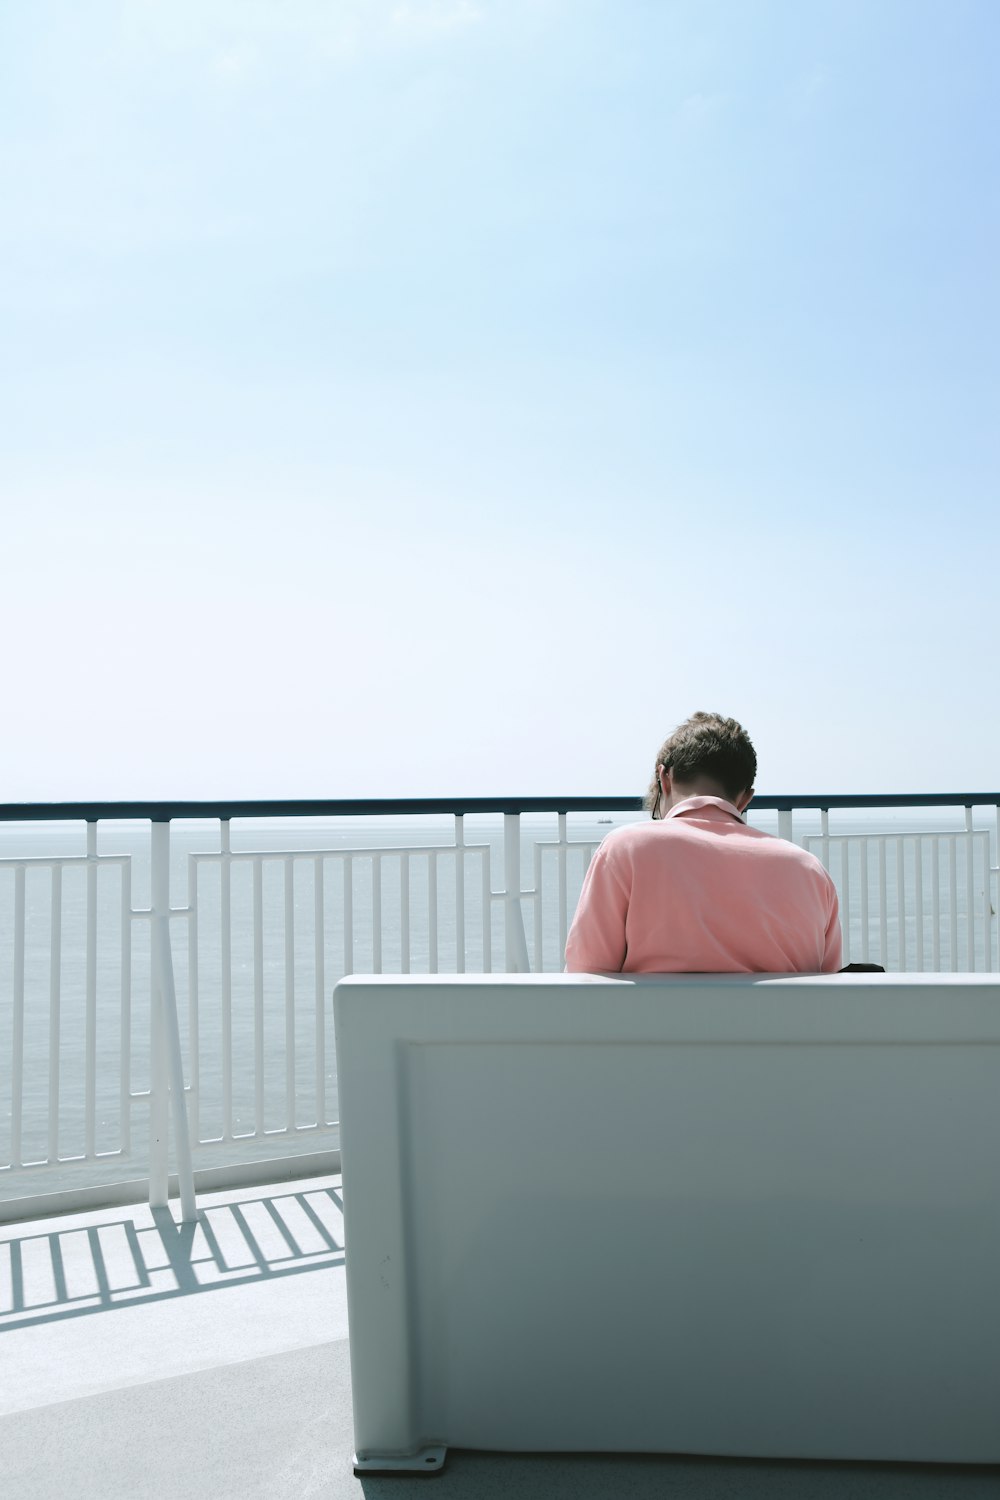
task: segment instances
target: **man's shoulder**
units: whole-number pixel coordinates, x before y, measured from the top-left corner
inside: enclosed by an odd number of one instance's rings
[[[833,884],[832,878],[826,868],[817,856],[803,847],[784,838],[769,834],[761,830],[747,830],[752,832],[761,840],[761,847],[770,858],[796,864],[805,872],[810,872],[824,881]]]
[[[621,825],[612,829],[603,837],[594,854],[594,860],[612,867],[629,865],[638,853],[645,845],[650,834],[662,829],[662,824],[650,821],[641,823]]]
[[[725,836],[719,843],[724,850],[732,838],[744,853],[752,857],[759,856],[762,862],[775,863],[785,867],[796,866],[805,874],[810,874],[833,886],[832,878],[818,857],[798,844],[742,821],[734,819],[721,830]],[[681,817],[659,824],[637,825],[636,831],[643,828],[654,831],[662,828],[664,833],[673,830],[682,834],[685,829],[685,819]]]
[[[638,823],[622,825],[612,829],[602,840],[599,848],[608,852],[625,851],[642,843],[649,837],[663,832],[663,823],[650,820]]]
[[[682,838],[687,834],[694,833],[696,837],[705,831],[699,824],[693,830],[684,817],[664,820],[652,820],[622,825],[611,830],[604,838],[598,848],[607,855],[625,855],[675,837]],[[816,856],[799,845],[748,824],[738,823],[734,818],[728,831],[738,836],[739,841],[746,839],[764,855],[780,860],[796,862],[807,868],[816,869],[827,875],[825,868]]]

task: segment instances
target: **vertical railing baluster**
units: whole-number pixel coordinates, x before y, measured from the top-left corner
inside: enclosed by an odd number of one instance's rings
[[[793,811],[791,808],[778,809],[778,837],[794,843]]]
[[[879,924],[880,949],[879,960],[883,965],[887,965],[888,952],[887,891],[886,864],[886,841],[884,837],[878,840],[879,906],[880,919]]]
[[[983,875],[984,881],[982,914],[984,942],[984,970],[989,973],[992,969],[992,959],[990,914],[991,910],[990,895],[990,835],[988,830],[982,830],[979,842],[983,852]]]
[[[96,1092],[97,1046],[97,826],[95,821],[87,821],[86,905],[85,996],[86,1013],[85,1024],[85,1062],[84,1097],[85,1135],[84,1154],[88,1159],[96,1156]]]
[[[344,923],[344,975],[353,974],[353,885],[354,875],[352,858],[348,854],[343,861],[343,901]]]
[[[429,972],[436,974],[439,970],[439,930],[438,907],[438,853],[432,850],[428,856],[428,895],[429,953],[428,962]]]
[[[845,965],[851,962],[852,941],[851,918],[850,848],[851,840],[845,837],[840,841],[841,907],[841,923],[843,939],[843,957]]]
[[[231,1141],[234,1132],[233,1097],[232,990],[232,909],[231,878],[231,827],[228,818],[220,821],[220,894],[221,1004],[220,1021],[221,1029],[222,1115],[222,1131],[224,1140]]]
[[[174,1140],[183,1222],[194,1222],[196,1211],[179,1023],[174,983],[170,923],[170,822],[152,821],[150,841],[151,897],[151,1021],[150,1090],[151,1124],[149,1195],[150,1207],[165,1207],[168,1200],[168,1120],[173,1114]]]
[[[400,963],[402,973],[409,973],[411,965],[410,942],[410,911],[409,907],[410,885],[409,854],[403,853],[400,857]]]
[[[820,808],[820,860],[832,879],[829,825],[829,808]],[[841,929],[844,933],[845,913],[841,910]],[[847,940],[845,935],[844,941],[845,963],[849,961],[846,957]]]
[[[940,838],[936,836],[932,838],[931,849],[932,904],[933,916],[932,939],[932,963],[934,972],[940,972],[940,954],[941,904],[940,879]]]
[[[372,936],[373,950],[373,972],[377,974],[382,973],[382,920],[381,855],[372,852],[371,859]]]
[[[316,1123],[321,1127],[325,1122],[326,1114],[325,1091],[325,912],[324,889],[324,859],[320,856],[314,860],[314,961],[315,983],[315,1077]]]
[[[543,864],[542,858],[543,848],[541,841],[535,840],[533,848],[533,876],[536,895],[533,916],[533,943],[535,959],[535,968],[538,973],[544,970],[543,954],[543,921],[542,898]]]
[[[524,929],[521,899],[521,838],[520,815],[505,813],[503,817],[504,857],[504,900],[505,964],[506,972],[528,972],[530,968]]]
[[[958,909],[957,886],[957,844],[955,835],[951,835],[948,841],[949,859],[948,863],[949,897],[950,968],[954,972],[958,971]]]
[[[975,909],[973,811],[971,806],[965,807],[966,852],[966,951],[967,967],[970,972],[976,969],[975,952]]]
[[[557,816],[558,868],[559,953],[559,968],[565,964],[565,950],[569,924],[568,905],[567,872],[568,843],[567,818],[566,812],[559,812]]]
[[[914,839],[915,853],[915,871],[914,896],[916,915],[916,965],[918,973],[924,970],[924,922],[923,899],[923,856],[924,840],[918,836]]]
[[[861,914],[862,962],[870,962],[869,911],[869,872],[868,841],[866,837],[862,837],[859,841],[860,850]]]
[[[294,858],[286,857],[283,862],[284,886],[284,969],[285,1033],[285,1063],[286,1129],[294,1129],[296,1117],[295,1102],[296,1047],[295,1026],[295,931],[294,908]]]
[[[889,926],[888,893],[886,889],[886,839],[880,837],[876,847],[879,852],[879,963],[888,966],[889,952]]]
[[[465,972],[466,959],[465,904],[465,879],[466,863],[464,832],[464,816],[456,813],[455,820],[456,873],[456,972],[461,973]]]
[[[905,856],[904,839],[899,835],[896,840],[896,887],[897,941],[897,958],[899,969],[903,972],[907,971],[905,890],[905,881],[904,860]]]
[[[169,1094],[166,1027],[163,990],[160,981],[159,947],[164,937],[156,916],[158,903],[169,911],[169,844],[166,898],[162,892],[162,857],[157,829],[170,826],[150,822],[150,865],[151,869],[150,934],[149,1108],[150,1154],[149,1199],[151,1207],[166,1207],[169,1199],[168,1164],[169,1142]]]
[[[54,864],[51,869],[49,1037],[49,1099],[47,1153],[47,1161],[54,1164],[58,1159],[60,1080],[61,988],[61,914],[62,870],[60,865]]]
[[[15,869],[14,914],[13,1012],[12,1019],[12,1109],[11,1132],[11,1165],[14,1169],[22,1164],[22,1139],[24,1060],[25,941],[26,908],[25,897],[25,867],[19,864]]]
[[[265,1129],[264,1080],[264,986],[263,955],[263,856],[256,856],[252,862],[253,876],[254,1006],[254,1108],[255,1112],[254,1135],[262,1135]]]
[[[188,996],[190,1107],[189,1116],[194,1139],[197,1143],[201,1139],[200,1034],[198,950],[199,946],[198,909],[198,861],[194,854],[188,854]]]
[[[483,946],[483,972],[492,972],[492,925],[493,921],[492,902],[491,851],[488,843],[480,857],[481,867],[481,895],[483,918],[482,942]]]
[[[127,1156],[131,1154],[132,1074],[131,1038],[132,1032],[132,912],[131,855],[121,869],[120,936],[120,1124],[122,1151]]]

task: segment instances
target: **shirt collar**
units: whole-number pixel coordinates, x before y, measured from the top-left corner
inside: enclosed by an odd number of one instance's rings
[[[700,795],[687,798],[670,808],[665,815],[664,821],[675,816],[682,816],[688,813],[696,812],[707,807],[714,807],[730,814],[742,822],[742,816],[734,805],[726,800],[715,796]]]

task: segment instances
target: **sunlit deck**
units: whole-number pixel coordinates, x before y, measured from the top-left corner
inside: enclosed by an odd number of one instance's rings
[[[704,1500],[749,1496],[788,1500],[914,1500],[933,1497],[985,1500],[1000,1491],[998,1468],[737,1461],[690,1457],[515,1455],[451,1452],[445,1472],[432,1478],[355,1478],[339,1177],[200,1195],[198,1225],[181,1226],[178,1212],[119,1207],[9,1225],[0,1232],[4,1281],[0,1317],[0,1430],[5,1494],[20,1500],[48,1500],[63,1493],[106,1500],[147,1495],[304,1500],[308,1497],[385,1496],[398,1500],[431,1484],[444,1496],[673,1496]]]

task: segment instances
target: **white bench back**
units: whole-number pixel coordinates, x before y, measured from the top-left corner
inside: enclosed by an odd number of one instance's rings
[[[349,977],[335,991],[356,1438],[359,1458],[413,1451],[429,1444],[514,1451],[650,1451],[775,1457],[1000,1462],[1000,986],[988,976],[495,976]]]

